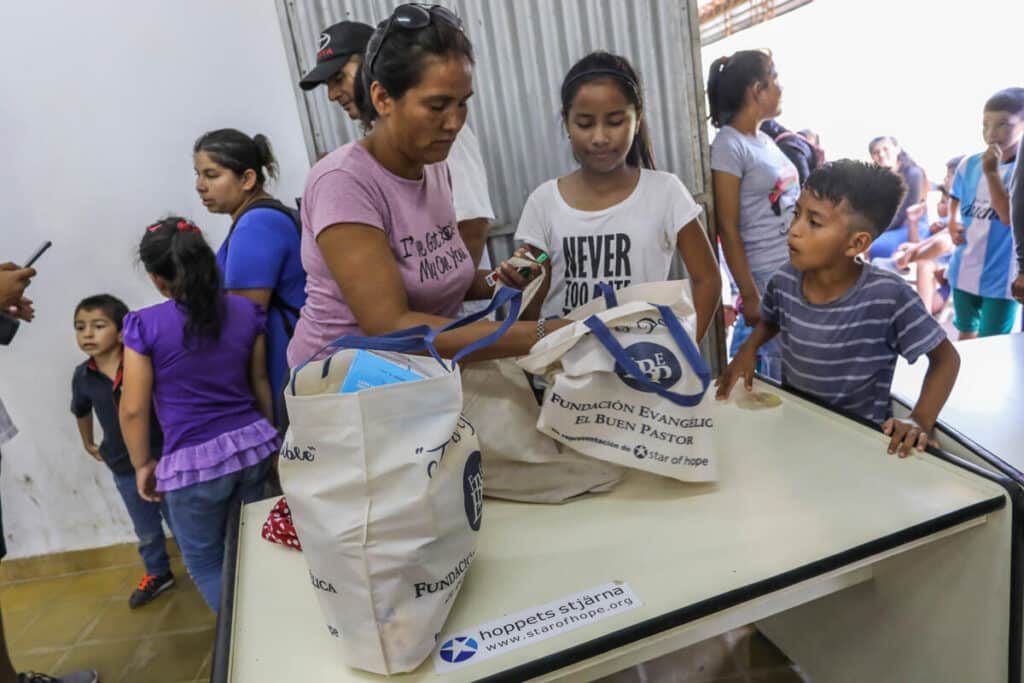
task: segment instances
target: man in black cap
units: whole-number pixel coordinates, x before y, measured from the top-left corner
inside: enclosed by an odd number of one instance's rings
[[[354,100],[354,92],[355,78],[368,42],[374,31],[373,27],[359,22],[343,21],[329,27],[322,32],[319,39],[316,65],[300,81],[300,87],[304,90],[311,90],[323,83],[327,83],[329,100],[336,102],[343,108],[351,119],[355,120],[359,118],[359,112]]]

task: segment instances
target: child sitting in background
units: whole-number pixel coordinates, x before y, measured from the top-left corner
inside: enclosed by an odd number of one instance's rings
[[[811,173],[799,197],[788,240],[791,261],[772,276],[761,302],[761,321],[718,380],[718,399],[725,399],[740,376],[751,390],[758,347],[780,334],[782,350],[782,376],[784,384],[811,395],[836,408],[882,425],[885,433],[891,436],[888,452],[908,455],[912,447],[923,448],[955,381],[959,368],[959,356],[941,328],[925,309],[919,296],[898,276],[857,259],[893,219],[905,191],[901,177],[877,165],[841,159]],[[908,419],[892,418],[890,408],[890,389],[898,355],[912,363],[926,353],[930,362],[919,399]]]
[[[113,296],[103,294],[83,299],[75,309],[74,324],[77,344],[90,359],[77,366],[73,377],[71,409],[75,417],[84,448],[97,461],[104,462],[111,471],[116,487],[124,502],[139,540],[138,549],[144,563],[146,574],[130,597],[129,606],[134,609],[148,603],[174,584],[163,533],[161,505],[142,499],[137,491],[135,473],[122,437],[117,412],[121,391],[123,349],[122,340],[122,325],[128,310],[125,304]],[[158,423],[152,420],[149,432],[149,452],[154,459],[159,459],[163,439]],[[94,441],[93,420],[94,411],[102,428],[103,437],[98,447]]]
[[[121,425],[135,471],[140,496],[155,501],[165,496],[175,534],[188,570],[208,605],[216,612],[219,607],[225,533],[230,504],[235,498],[247,503],[258,499],[272,459],[281,442],[272,422],[273,408],[267,371],[264,309],[247,298],[223,292],[215,256],[196,225],[173,216],[148,227],[139,246],[139,257],[156,288],[170,300],[129,314],[124,320],[124,386],[120,412]],[[147,448],[151,404],[155,408],[165,436],[164,449],[159,465]]]

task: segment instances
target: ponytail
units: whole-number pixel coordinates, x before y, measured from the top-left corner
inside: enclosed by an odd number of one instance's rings
[[[713,61],[710,67],[706,91],[708,99],[710,119],[713,125],[718,128],[728,125],[743,108],[748,87],[754,83],[768,83],[772,60],[771,53],[766,50],[746,50],[737,52],[729,57],[721,57]]]
[[[256,173],[256,185],[254,192],[262,190],[268,176],[276,180],[278,173],[278,165],[268,138],[264,135],[258,134],[251,138],[237,129],[219,129],[202,134],[194,144],[193,153],[205,152],[215,163],[228,169],[240,177],[250,168]]]
[[[655,170],[655,162],[652,149],[650,132],[646,120],[641,118],[638,127],[637,131],[627,155],[626,160],[627,165],[651,170]]]
[[[224,300],[220,275],[215,256],[198,227],[186,219],[174,215],[147,227],[139,247],[139,258],[147,272],[161,278],[167,286],[172,297],[186,313],[185,339],[187,344],[200,340],[217,340],[220,335],[224,312]]]

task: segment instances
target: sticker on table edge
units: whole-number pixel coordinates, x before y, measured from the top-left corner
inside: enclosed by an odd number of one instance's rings
[[[516,650],[639,607],[643,604],[626,583],[616,581],[591,588],[536,607],[529,608],[463,631],[447,634],[439,639],[440,643],[433,656],[435,672],[440,674]]]

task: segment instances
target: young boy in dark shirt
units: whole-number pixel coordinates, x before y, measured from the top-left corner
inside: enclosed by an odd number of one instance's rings
[[[917,293],[897,275],[864,262],[859,258],[892,219],[906,190],[900,177],[880,166],[842,159],[811,172],[798,199],[788,238],[790,261],[774,274],[761,298],[761,321],[718,380],[718,399],[727,398],[734,384],[742,377],[747,388],[751,388],[758,347],[777,335],[781,338],[783,383],[818,398],[829,405],[881,425],[884,433],[890,437],[889,452],[907,456],[913,448],[923,449],[954,384],[959,368],[959,356],[938,323],[929,315]],[[899,355],[912,362],[925,355],[929,365],[917,404],[908,418],[893,418],[890,408],[890,387]]]
[[[77,343],[90,358],[77,367],[73,376],[71,409],[76,418],[84,448],[92,457],[108,466],[134,526],[146,573],[129,600],[130,607],[135,608],[145,605],[174,584],[163,533],[161,504],[144,501],[138,494],[135,473],[122,437],[118,417],[118,405],[120,396],[123,352],[121,328],[128,309],[124,303],[111,295],[97,295],[85,299],[76,306],[74,321]],[[157,459],[162,451],[162,436],[158,424],[153,423],[150,430],[151,451]],[[97,447],[93,431],[93,415],[94,411],[102,428],[103,438]]]

